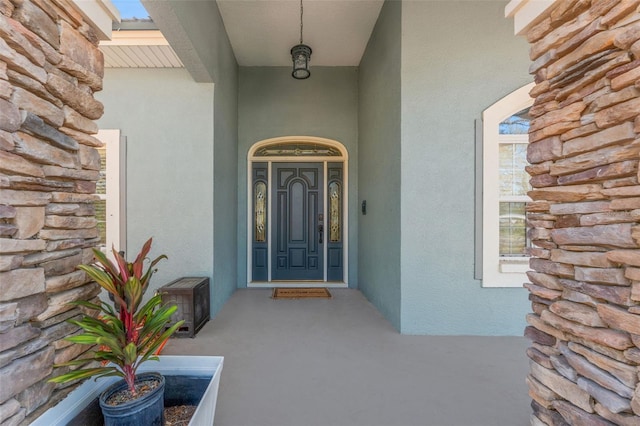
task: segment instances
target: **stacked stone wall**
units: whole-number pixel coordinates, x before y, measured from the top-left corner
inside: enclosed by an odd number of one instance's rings
[[[541,22],[531,28],[526,35],[531,45],[531,68],[536,84],[531,93],[534,98],[528,154],[533,200],[528,207],[528,222],[533,243],[529,289],[533,313],[528,314],[525,335],[533,341],[527,352],[530,359],[530,372],[527,378],[532,404],[531,425],[640,425],[640,194],[640,116],[640,0],[565,0],[557,2]]]
[[[78,330],[64,321],[78,316],[81,312],[67,303],[76,300],[92,300],[100,290],[75,266],[92,260],[91,248],[99,242],[94,211],[95,191],[100,169],[100,157],[96,149],[102,144],[93,136],[98,130],[94,121],[102,115],[103,107],[92,95],[102,89],[103,57],[97,46],[98,38],[70,0],[0,0],[0,425],[27,424],[69,392],[71,386],[54,385],[46,382],[53,374],[53,365],[78,357],[89,348],[70,344],[61,339]]]

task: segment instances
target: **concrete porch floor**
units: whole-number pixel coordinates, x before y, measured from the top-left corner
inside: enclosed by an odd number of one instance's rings
[[[527,341],[520,337],[480,337],[408,336],[399,334],[365,298],[358,290],[332,289],[333,299],[272,300],[267,289],[237,290],[214,320],[208,322],[195,338],[171,339],[163,354],[220,355],[225,356],[215,421],[217,426],[418,426],[509,426],[529,424],[530,402],[525,381],[528,370],[526,353]]]

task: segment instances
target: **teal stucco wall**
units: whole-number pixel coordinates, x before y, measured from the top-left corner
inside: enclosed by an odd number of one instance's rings
[[[195,83],[185,69],[105,69],[104,90],[95,96],[105,105],[105,113],[98,123],[102,129],[120,129],[127,140],[126,166],[127,234],[127,246],[130,254],[134,255],[151,235],[154,239],[152,255],[167,254],[169,258],[158,265],[158,272],[152,280],[150,294],[158,287],[176,278],[187,275],[212,277],[213,239],[213,144],[214,132],[212,119],[214,89],[213,84]]]
[[[360,202],[367,200],[367,215],[359,214],[359,276],[358,287],[396,328],[400,330],[401,308],[401,274],[400,265],[401,253],[400,246],[401,228],[400,217],[401,195],[401,132],[401,71],[400,67],[401,39],[401,3],[393,1],[384,4],[359,68],[359,110],[358,123],[359,137],[358,146],[359,160],[358,189]]]
[[[241,287],[247,285],[247,154],[253,144],[266,139],[285,136],[312,136],[336,140],[344,145],[349,155],[349,263],[349,286],[355,286],[357,281],[357,178],[358,164],[357,141],[357,69],[353,67],[311,67],[311,78],[304,80],[296,80],[291,77],[291,67],[240,67],[239,94],[238,160],[237,164],[238,182],[238,278]]]
[[[237,96],[238,82],[238,67],[216,1],[189,1],[175,0],[155,1],[143,0],[143,4],[163,33],[176,49],[185,66],[196,81],[215,83],[215,93],[213,101],[214,110],[209,120],[213,128],[213,179],[205,184],[212,187],[213,203],[207,207],[212,210],[213,224],[213,252],[209,262],[213,262],[213,280],[211,289],[212,315],[216,313],[237,288],[237,247],[236,234],[237,222],[236,173],[234,166],[237,161],[238,100]],[[185,115],[183,126],[188,128],[192,123],[191,118]]]
[[[512,21],[504,18],[505,1],[404,1],[402,5],[402,127],[401,216],[402,332],[408,334],[439,334],[522,335],[529,306],[526,290],[519,288],[487,289],[474,279],[474,119],[479,118],[483,110],[507,94],[531,81],[527,72],[529,63],[527,41],[513,35]]]

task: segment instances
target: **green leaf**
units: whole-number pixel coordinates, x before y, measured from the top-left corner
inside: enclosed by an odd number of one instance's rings
[[[115,367],[96,367],[98,368],[85,369],[81,369],[64,374],[53,378],[48,381],[52,383],[64,383],[75,380],[83,379],[95,376],[101,377],[109,375],[117,375],[122,376]]]
[[[145,348],[145,352],[140,362],[141,363],[153,356],[156,351],[179,327],[183,325],[184,320],[182,320],[177,322],[177,323],[173,325],[153,341],[151,343],[148,347]]]
[[[134,365],[138,357],[137,348],[135,344],[133,343],[129,343],[124,349],[124,357],[125,365]]]
[[[130,312],[135,312],[140,304],[142,297],[142,290],[140,282],[136,277],[132,276],[126,281],[124,288],[124,293],[125,299]]]

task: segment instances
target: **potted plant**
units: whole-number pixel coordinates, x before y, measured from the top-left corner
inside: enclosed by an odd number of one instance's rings
[[[151,237],[144,245],[134,261],[128,263],[122,254],[113,249],[115,263],[111,262],[100,250],[94,249],[95,263],[78,267],[108,292],[113,301],[113,306],[104,302],[96,304],[85,301],[77,301],[72,303],[99,312],[98,318],[85,314],[82,319],[69,321],[82,329],[82,333],[65,339],[74,343],[98,346],[88,357],[57,365],[55,367],[83,365],[89,361],[98,361],[102,365],[95,367],[81,368],[53,378],[50,382],[61,383],[92,377],[119,376],[123,379],[117,382],[102,393],[99,399],[106,425],[162,425],[164,404],[164,377],[158,373],[135,374],[140,365],[149,360],[158,360],[157,351],[181,325],[183,321],[166,328],[177,307],[162,304],[161,294],[156,294],[141,306],[142,299],[152,276],[156,271],[155,265],[167,256],[162,255],[154,259],[144,272],[144,265],[152,243]]]

